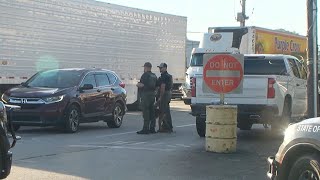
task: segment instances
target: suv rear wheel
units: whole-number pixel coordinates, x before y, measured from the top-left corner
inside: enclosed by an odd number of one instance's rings
[[[108,127],[113,128],[119,128],[122,124],[125,108],[121,104],[117,102],[115,105],[112,116],[112,119],[107,121],[107,123]]]

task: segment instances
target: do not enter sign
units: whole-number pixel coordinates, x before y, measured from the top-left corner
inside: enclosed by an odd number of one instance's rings
[[[234,93],[241,93],[242,91],[243,68],[243,55],[220,54],[216,55],[204,55],[203,80],[204,78],[204,91],[208,89],[217,93],[221,93],[221,94],[233,92]]]

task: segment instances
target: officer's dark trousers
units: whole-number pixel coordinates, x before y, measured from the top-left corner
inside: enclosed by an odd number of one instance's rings
[[[171,114],[170,109],[171,93],[170,91],[166,91],[163,96],[160,102],[160,113],[161,113],[160,117],[163,117],[162,128],[167,130],[171,130],[173,129],[172,122]]]
[[[141,104],[143,115],[144,122],[143,129],[144,130],[154,130],[155,128],[155,111],[154,107],[155,99],[155,93],[153,92],[143,92],[142,95]]]

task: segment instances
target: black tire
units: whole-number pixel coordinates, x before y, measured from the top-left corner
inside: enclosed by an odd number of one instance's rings
[[[124,112],[124,108],[121,104],[117,102],[114,107],[113,113],[112,116],[112,120],[107,121],[107,123],[108,127],[113,128],[119,128],[122,124],[123,118],[125,113]]]
[[[248,122],[246,123],[238,123],[237,125],[240,130],[251,130],[252,129],[252,125],[254,124]]]
[[[320,158],[319,154],[306,154],[297,159],[293,164],[290,170],[289,171],[288,179],[293,180],[320,180]]]
[[[271,124],[271,129],[274,131],[282,131],[286,129],[291,122],[291,110],[290,103],[286,100],[284,104],[282,115],[279,119],[275,119]]]
[[[0,150],[1,159],[0,168],[1,171],[4,170],[4,167],[6,155],[3,147],[1,147]],[[0,179],[4,179],[9,175],[10,171],[8,172],[1,172],[0,175]],[[10,169],[11,171],[11,166]]]
[[[68,133],[74,133],[78,131],[80,122],[80,111],[78,107],[74,105],[71,105],[68,109],[66,114],[65,117],[65,131]]]
[[[0,168],[1,172],[0,175],[0,179],[5,179],[10,173],[12,160],[6,159],[8,150],[9,150],[10,144],[8,138],[5,136],[1,135],[0,140],[0,157],[1,155],[0,164]],[[5,171],[2,172],[2,170],[3,170]],[[7,162],[10,161],[11,161],[11,162]]]
[[[206,118],[196,117],[196,126],[197,132],[200,137],[205,137],[206,130],[206,126],[205,119]]]

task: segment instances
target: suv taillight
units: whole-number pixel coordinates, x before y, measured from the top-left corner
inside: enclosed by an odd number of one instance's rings
[[[192,78],[192,82],[191,85],[192,83],[191,91],[191,95],[192,97],[196,97],[196,78],[194,78],[196,77]]]
[[[274,80],[276,79],[270,78],[268,80],[268,86],[267,97],[268,99],[273,98],[275,98],[275,92],[274,85],[276,81]]]
[[[119,85],[120,87],[125,88],[125,83],[121,82]]]

